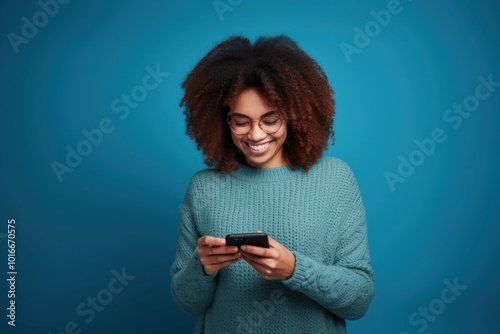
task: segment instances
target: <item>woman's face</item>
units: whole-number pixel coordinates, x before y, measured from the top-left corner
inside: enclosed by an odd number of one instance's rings
[[[263,97],[256,88],[250,88],[243,91],[237,99],[229,115],[233,118],[236,116],[242,116],[246,117],[252,122],[251,127],[249,132],[245,134],[238,134],[231,130],[232,139],[234,143],[241,151],[245,157],[246,162],[251,166],[262,168],[270,168],[283,166],[287,164],[284,156],[283,145],[287,136],[287,128],[285,120],[282,121],[282,125],[279,130],[273,133],[267,133],[260,128],[259,121],[264,117],[264,121],[261,125],[265,128],[269,123],[264,123],[273,113],[276,109],[268,105]]]

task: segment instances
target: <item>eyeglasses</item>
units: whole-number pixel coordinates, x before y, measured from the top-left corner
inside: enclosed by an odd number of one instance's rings
[[[263,131],[269,134],[273,134],[280,130],[283,124],[283,120],[275,114],[267,115],[264,116],[258,120],[251,120],[247,117],[239,114],[233,115],[227,115],[227,122],[234,133],[242,135],[247,133],[251,131],[254,122],[258,122],[259,128]]]

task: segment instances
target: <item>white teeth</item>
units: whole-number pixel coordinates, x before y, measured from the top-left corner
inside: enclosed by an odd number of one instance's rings
[[[268,143],[261,145],[257,145],[259,146],[248,144],[251,149],[256,151],[260,151],[265,149],[266,148],[270,145],[269,141]]]

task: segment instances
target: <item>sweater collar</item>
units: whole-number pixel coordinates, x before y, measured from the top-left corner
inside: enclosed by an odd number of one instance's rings
[[[240,165],[238,169],[230,173],[230,175],[238,179],[249,182],[259,183],[274,182],[290,178],[300,172],[301,168],[294,170],[289,166],[285,166],[272,168],[257,168],[244,165]]]

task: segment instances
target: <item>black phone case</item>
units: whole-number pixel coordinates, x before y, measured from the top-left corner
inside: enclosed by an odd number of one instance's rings
[[[269,248],[268,236],[264,233],[246,233],[242,234],[230,234],[226,236],[226,246],[233,246],[250,245],[267,248]]]

